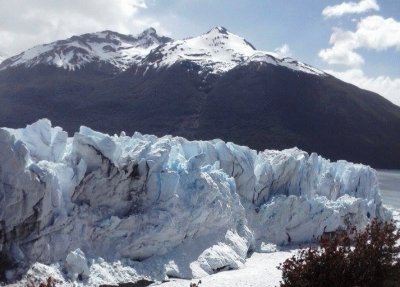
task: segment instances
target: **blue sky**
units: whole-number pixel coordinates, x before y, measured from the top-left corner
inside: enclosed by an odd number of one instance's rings
[[[321,13],[328,2],[319,0],[296,0],[276,1],[268,0],[252,1],[222,0],[218,1],[212,0],[179,0],[169,1],[155,0],[150,3],[147,13],[156,15],[164,28],[170,32],[173,37],[182,38],[191,35],[197,35],[206,31],[211,27],[221,25],[225,27],[230,31],[247,39],[259,49],[272,50],[286,43],[290,48],[293,55],[310,64],[320,67],[322,63],[316,56],[321,48],[328,46],[332,26],[347,22],[345,26],[353,26],[351,21],[343,21],[343,19],[333,19],[325,20]],[[341,1],[329,1],[330,5]]]
[[[161,33],[176,39],[199,35],[216,26],[224,26],[230,31],[245,38],[260,50],[273,51],[280,48],[287,55],[327,71],[340,78],[362,87],[378,92],[400,106],[400,0],[353,0],[349,1],[331,0],[327,1],[317,0],[190,0],[68,0],[39,0],[33,1],[25,0],[1,1],[0,16],[0,36],[3,40],[0,44],[0,53],[10,56],[34,45],[52,41],[77,34],[108,29],[135,34],[150,26],[154,27]]]
[[[321,12],[328,6],[333,6],[351,2],[339,1],[304,0],[300,1],[292,0],[280,1],[266,0],[260,1],[216,0],[177,0],[171,1],[155,0],[148,3],[146,14],[156,16],[161,25],[173,38],[182,38],[203,33],[213,26],[222,25],[232,32],[242,36],[252,43],[259,49],[271,51],[286,44],[289,48],[291,56],[319,68],[333,72],[344,72],[355,69],[362,71],[365,78],[370,79],[375,79],[379,77],[389,77],[394,81],[400,77],[400,43],[378,50],[371,47],[360,47],[355,51],[365,59],[363,65],[330,64],[318,55],[320,51],[331,47],[329,41],[335,27],[345,31],[355,31],[361,20],[371,16],[378,16],[384,19],[392,18],[400,24],[400,0],[382,0],[374,1],[379,8],[373,8],[357,13],[346,13],[340,16],[325,17]],[[355,1],[354,4],[360,4],[361,1]],[[400,88],[400,83],[393,88]],[[400,92],[396,95],[400,97]]]

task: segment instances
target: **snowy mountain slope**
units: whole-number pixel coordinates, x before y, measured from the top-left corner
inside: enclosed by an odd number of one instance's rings
[[[72,37],[68,39],[34,47],[16,56],[10,58],[4,63],[0,65],[0,70],[18,66],[33,67],[39,64],[51,65],[70,70],[78,69],[89,63],[108,63],[122,72],[134,64],[154,68],[167,67],[182,61],[189,61],[199,66],[203,73],[220,74],[226,72],[239,65],[244,65],[250,62],[254,61],[286,67],[293,70],[324,76],[324,72],[290,58],[281,59],[274,53],[258,51],[246,40],[229,32],[224,27],[215,27],[208,32],[197,37],[173,41],[166,37],[158,36],[153,27],[134,37],[130,35],[123,35],[115,32],[107,31]]]
[[[295,71],[298,71],[311,74],[320,75],[326,75],[324,72],[311,66],[304,63],[298,61],[289,57],[281,58],[277,55],[273,53],[267,52],[257,52],[250,56],[242,65],[247,65],[252,63],[267,64],[271,64],[277,66],[285,67]]]
[[[248,148],[219,140],[208,141],[188,141],[182,138],[167,136],[161,138],[135,133],[131,138],[124,134],[111,136],[83,127],[71,139],[60,127],[51,127],[49,120],[41,120],[23,129],[0,129],[0,251],[19,267],[7,273],[8,280],[13,280],[34,262],[39,270],[44,263],[57,270],[66,270],[65,278],[93,286],[125,281],[116,275],[123,269],[131,281],[143,276],[162,281],[169,276],[186,278],[201,277],[225,268],[237,269],[244,264],[248,251],[261,249],[265,242],[281,244],[309,241],[327,231],[345,228],[350,223],[362,228],[372,217],[387,219],[391,216],[381,204],[375,171],[371,168],[342,161],[332,163],[314,154],[309,155],[297,149],[257,152]]]
[[[290,58],[285,58],[281,59],[276,53],[259,51],[251,44],[243,38],[231,33],[225,27],[215,27],[206,33],[197,37],[182,40],[172,41],[161,46],[151,52],[145,61],[154,67],[170,66],[181,61],[190,61],[200,66],[201,72],[206,73],[220,74],[228,71],[239,65],[245,65],[252,62],[271,64],[278,66],[286,67],[293,70],[320,75],[326,74],[319,70]]]
[[[159,37],[154,28],[149,28],[137,36],[125,35],[110,31],[106,31],[95,33],[74,36],[68,39],[34,47],[20,54],[10,58],[5,62],[0,65],[0,70],[19,66],[32,67],[39,64],[53,65],[62,68],[70,70],[78,69],[89,63],[106,63],[111,65],[121,71],[125,70],[134,63],[138,63],[153,49],[159,45],[171,40],[166,37]]]
[[[174,41],[160,46],[150,54],[146,60],[156,68],[160,66],[170,66],[177,62],[186,60],[198,64],[205,71],[213,73],[222,73],[228,71],[240,63],[242,63],[256,52],[256,49],[248,42],[242,38],[229,32],[224,27],[215,27],[206,33],[197,37],[181,40]]]

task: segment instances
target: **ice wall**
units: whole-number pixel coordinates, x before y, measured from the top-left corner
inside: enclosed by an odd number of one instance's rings
[[[23,129],[0,128],[0,251],[17,264],[6,274],[10,279],[32,263],[59,264],[71,280],[90,280],[90,274],[101,267],[101,262],[115,262],[121,259],[126,266],[150,264],[153,270],[149,276],[199,277],[226,268],[239,268],[244,261],[249,250],[257,249],[263,242],[282,244],[314,240],[323,232],[344,228],[350,224],[362,227],[373,217],[387,219],[391,215],[382,207],[374,169],[366,166],[341,161],[332,163],[315,154],[310,155],[297,149],[257,152],[248,148],[219,140],[207,141],[189,141],[183,138],[167,136],[161,138],[135,133],[131,138],[124,134],[109,136],[84,127],[70,139],[60,127],[51,127],[50,121],[43,119]]]

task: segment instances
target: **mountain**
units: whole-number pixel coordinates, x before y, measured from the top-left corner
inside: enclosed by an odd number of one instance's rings
[[[189,61],[200,67],[201,73],[210,74],[222,74],[232,69],[237,66],[244,65],[250,62],[267,62],[271,64],[285,66],[292,69],[297,69],[318,74],[322,74],[322,72],[288,58],[282,60],[277,58],[276,54],[259,51],[251,44],[244,39],[227,31],[224,27],[216,27],[205,34],[198,37],[191,38],[184,40],[172,41],[160,46],[149,54],[145,60],[146,64],[155,68],[160,67],[170,66],[178,62]]]
[[[167,37],[159,36],[154,28],[149,28],[137,36],[125,35],[110,31],[106,31],[78,36],[74,36],[68,39],[34,47],[9,59],[0,65],[0,70],[18,67],[32,68],[43,65],[61,68],[72,71],[94,64],[101,66],[111,65],[120,72],[124,71],[135,64],[153,68],[168,67],[178,62],[189,61],[198,65],[204,74],[221,74],[247,62],[258,61],[316,73],[322,72],[289,58],[278,59],[276,54],[256,50],[253,45],[242,38],[229,32],[223,27],[216,27],[198,37],[174,41]]]
[[[136,131],[159,135],[171,134],[191,139],[207,139],[219,138],[245,145],[258,150],[290,148],[296,146],[309,152],[317,152],[333,160],[344,159],[355,162],[368,164],[378,168],[400,168],[400,108],[374,93],[357,88],[315,68],[291,58],[281,58],[274,53],[257,50],[251,43],[221,27],[215,27],[203,35],[181,40],[174,40],[158,35],[154,29],[149,29],[136,36],[124,35],[108,31],[72,37],[69,39],[35,47],[0,63],[0,126],[21,127],[40,118],[48,118],[71,133],[83,125],[112,134],[126,131],[129,135]]]
[[[8,68],[22,66],[27,68],[31,68],[40,65],[49,65],[73,71],[91,63],[97,63],[100,65],[108,65],[120,71],[125,70],[134,63],[139,63],[150,51],[158,46],[171,40],[170,38],[158,36],[154,28],[150,28],[135,37],[130,35],[125,35],[110,31],[106,31],[78,36],[74,36],[66,40],[57,41],[49,44],[41,45],[32,48],[20,54],[10,58],[0,65],[0,70],[4,70]]]

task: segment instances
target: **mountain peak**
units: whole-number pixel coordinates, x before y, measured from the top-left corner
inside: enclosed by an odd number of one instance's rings
[[[245,39],[239,36],[228,31],[225,27],[221,26],[216,26],[203,35],[205,36],[209,36],[218,38],[221,37],[228,39],[231,41],[236,41],[237,39],[241,39],[241,41],[243,41],[245,45],[249,46],[252,50],[256,50],[256,48],[249,42]]]
[[[228,30],[225,27],[221,26],[217,26],[213,28],[206,33],[207,34],[211,33],[215,33],[228,34]]]
[[[141,33],[136,36],[140,43],[145,46],[152,46],[155,44],[159,45],[172,41],[172,39],[167,37],[158,35],[156,29],[155,29],[152,27],[149,28],[145,30]]]
[[[159,36],[154,28],[148,28],[137,36],[127,35],[108,30],[94,33],[89,33],[77,36],[73,36],[67,39],[54,42],[34,47],[18,55],[12,57],[0,64],[0,70],[12,67],[21,66],[32,67],[39,64],[55,66],[69,70],[79,69],[87,64],[94,63],[100,65],[110,65],[118,70],[125,70],[135,63],[139,62],[153,49],[171,40],[170,38]]]
[[[0,64],[7,58],[4,54],[0,53]]]
[[[153,51],[147,58],[153,67],[165,66],[169,66],[177,62],[186,61],[190,61],[196,63],[204,73],[209,73],[218,74],[223,73],[231,69],[241,63],[256,52],[255,47],[241,37],[230,32],[225,28],[221,26],[217,26],[202,35],[182,40],[172,41],[165,44]]]
[[[145,30],[140,34],[139,33],[139,37],[141,35],[145,36],[143,35],[157,35],[157,32],[155,28],[151,27]]]

